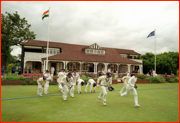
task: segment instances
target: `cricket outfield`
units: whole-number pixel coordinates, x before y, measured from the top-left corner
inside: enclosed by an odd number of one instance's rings
[[[75,90],[75,97],[73,98],[68,95],[67,100],[68,101],[64,101],[60,92],[57,85],[49,85],[49,94],[45,95],[44,93],[42,97],[37,96],[37,85],[29,85],[5,86],[1,86],[1,121],[4,122],[179,122],[179,83],[163,83],[159,84],[137,84],[138,88],[137,90],[138,96],[138,101],[141,106],[138,108],[134,108],[134,97],[132,93],[128,96],[123,97],[123,99],[120,98],[119,91],[123,86],[123,84],[116,84],[112,85],[116,90],[111,92],[108,91],[106,105],[105,107],[101,102],[98,101],[98,96],[101,89],[96,88],[96,93],[84,93],[85,86],[82,87],[82,94],[77,94],[77,87]]]

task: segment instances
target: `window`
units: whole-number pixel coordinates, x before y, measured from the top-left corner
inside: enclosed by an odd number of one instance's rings
[[[91,49],[87,49],[86,48],[85,53],[89,54],[93,54],[104,55],[105,54],[105,50],[101,50]]]
[[[90,50],[90,53],[93,53],[93,50]]]
[[[89,49],[86,49],[86,53],[89,53]]]
[[[48,49],[48,54],[54,54],[55,55],[60,53],[60,49]],[[46,54],[46,49],[44,49],[44,50]]]
[[[101,54],[104,54],[104,51],[101,51]]]
[[[92,53],[97,54],[97,51],[95,50],[92,51],[94,52]]]
[[[127,58],[127,55],[121,55],[122,57]]]

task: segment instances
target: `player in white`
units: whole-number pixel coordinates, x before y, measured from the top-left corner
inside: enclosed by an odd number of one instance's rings
[[[62,78],[66,75],[64,73],[64,69],[60,69],[62,70],[58,73],[58,77],[59,77],[57,80],[59,89],[63,94],[63,88],[61,84],[62,80]]]
[[[110,88],[111,87],[112,81],[111,73],[107,72],[105,76],[100,76],[97,81],[97,87],[99,87],[99,82],[101,81],[100,85],[101,87],[101,91],[99,96],[98,97],[100,102],[103,95],[103,105],[106,105],[106,98],[108,86],[108,84]]]
[[[85,85],[84,84],[84,80],[80,79],[77,80],[78,87],[77,85],[78,93],[81,94],[81,86]]]
[[[93,79],[89,79],[86,86],[85,91],[86,93],[87,91],[87,89],[90,84],[90,91],[92,94],[92,87],[94,87],[94,92],[95,94],[96,83]]]
[[[130,76],[130,73],[128,71],[127,76],[131,77]]]
[[[132,75],[132,76],[129,80],[126,88],[126,92],[122,94],[121,93],[121,97],[122,99],[124,95],[125,96],[129,95],[130,91],[131,93],[131,90],[134,95],[134,97],[135,107],[139,107],[140,105],[138,103],[138,98],[136,90],[134,87],[137,80],[137,74],[136,74]]]
[[[45,85],[44,93],[46,94],[50,92],[48,92],[49,85],[49,81],[52,81],[53,79],[53,75],[50,74],[48,69],[47,71],[46,69],[46,73],[43,75],[47,77],[47,81]]]
[[[51,67],[51,74],[54,75],[55,68],[53,67]]]
[[[71,87],[72,88],[74,84],[74,79],[73,81],[72,74],[70,73],[68,73],[66,77],[65,75],[62,79],[62,82],[61,83],[64,91],[62,96],[65,101],[67,99],[67,95],[69,91],[69,89],[67,88]],[[74,93],[70,88],[70,96],[74,97]]]
[[[77,72],[75,68],[74,71],[72,74],[73,79],[75,84],[74,84],[72,88],[71,88],[74,93],[75,86],[77,82],[80,78],[79,74]],[[78,91],[78,88],[77,89]]]
[[[37,94],[40,96],[42,96],[44,86],[47,81],[47,80],[46,76],[44,76],[42,77],[37,80],[38,86]]]
[[[122,93],[126,88],[127,85],[130,78],[130,76],[124,76],[122,79],[124,83],[124,85],[122,89],[121,89],[119,93],[122,94]]]

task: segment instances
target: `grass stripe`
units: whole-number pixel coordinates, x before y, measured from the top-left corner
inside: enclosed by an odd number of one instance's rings
[[[1,99],[1,101],[10,100],[21,99],[30,98],[41,97],[54,96],[60,96],[63,94],[57,94],[53,95],[49,95],[37,96],[21,97],[13,98]],[[178,88],[180,87],[166,87],[162,88],[155,88],[141,89],[136,89],[139,90],[147,90],[160,89],[167,89]],[[91,92],[89,92],[83,92],[80,94],[87,94]],[[101,91],[97,91],[94,93],[98,93]],[[116,91],[121,91],[119,90],[113,90]],[[73,94],[77,94],[79,93],[75,93]],[[69,95],[69,94],[68,93],[68,95]]]

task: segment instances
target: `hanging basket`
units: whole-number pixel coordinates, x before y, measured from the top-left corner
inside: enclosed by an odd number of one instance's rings
[[[114,67],[114,65],[111,65],[111,67]]]
[[[90,66],[90,64],[87,64],[87,66]]]
[[[76,63],[71,64],[74,66],[76,66]]]

